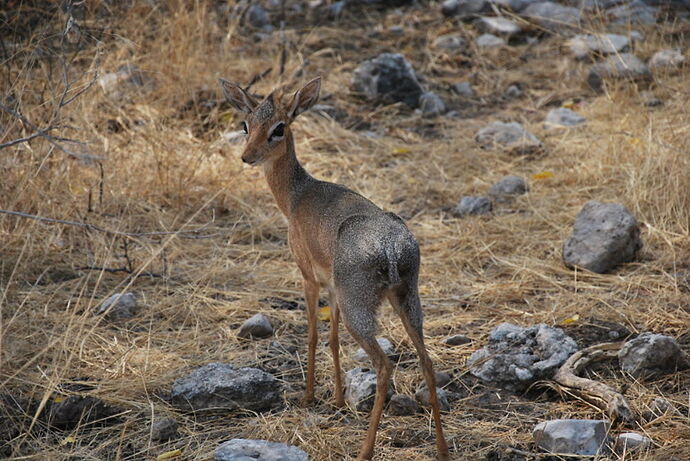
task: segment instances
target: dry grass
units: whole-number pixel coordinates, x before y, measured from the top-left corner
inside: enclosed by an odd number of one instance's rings
[[[123,411],[116,424],[81,426],[68,432],[44,428],[34,412],[7,419],[19,433],[0,443],[9,459],[149,459],[179,447],[185,459],[209,459],[216,444],[233,437],[261,438],[297,444],[317,460],[354,458],[366,429],[366,417],[332,407],[331,362],[322,324],[318,359],[318,404],[306,410],[297,405],[303,386],[306,320],[303,312],[272,309],[264,297],[300,298],[302,281],[285,245],[286,226],[258,170],[243,167],[237,157],[241,146],[229,146],[219,137],[226,124],[236,125],[239,119],[223,105],[205,111],[200,103],[181,108],[205,93],[220,99],[216,81],[220,76],[243,82],[270,66],[277,68],[281,44],[278,34],[259,44],[234,21],[226,21],[209,2],[177,2],[153,7],[157,2],[138,2],[125,9],[94,1],[82,25],[101,42],[100,69],[111,72],[126,62],[140,67],[155,79],[154,89],[129,91],[129,99],[112,100],[96,86],[63,110],[63,135],[88,141],[89,151],[103,156],[104,176],[94,167],[69,158],[39,139],[0,151],[0,208],[81,221],[124,232],[199,230],[188,234],[127,237],[0,215],[3,247],[0,260],[0,391],[46,404],[61,395],[65,385],[85,379],[94,387],[90,393]],[[464,362],[499,322],[558,324],[575,313],[583,320],[566,328],[586,344],[599,321],[614,322],[635,333],[649,330],[678,337],[686,351],[690,348],[690,174],[688,69],[658,74],[650,89],[665,101],[663,108],[645,108],[637,85],[625,81],[596,96],[583,86],[584,65],[560,53],[561,38],[554,36],[492,52],[473,50],[461,60],[424,46],[440,33],[459,29],[471,38],[474,28],[440,19],[436,9],[349,15],[340,22],[287,30],[288,74],[306,62],[303,78],[322,74],[324,99],[385,136],[377,139],[312,113],[295,125],[298,155],[314,176],[345,184],[404,217],[420,242],[423,256],[421,290],[426,311],[426,341],[437,368],[452,373],[463,396],[443,419],[454,459],[512,459],[505,447],[532,450],[530,430],[538,420],[560,417],[601,418],[600,412],[577,400],[563,401],[547,390],[517,397],[482,386],[469,376]],[[173,381],[194,367],[213,361],[264,367],[286,381],[286,410],[264,415],[197,415],[178,412],[165,401]],[[566,270],[561,261],[561,245],[578,210],[589,199],[622,202],[643,222],[644,247],[639,260],[607,276]],[[402,51],[461,115],[428,120],[401,106],[378,107],[356,98],[349,89],[351,70],[364,58],[385,50]],[[605,369],[602,376],[617,386],[630,383],[626,393],[635,408],[643,412],[657,395],[667,397],[683,414],[661,417],[639,428],[655,440],[655,450],[624,459],[690,459],[690,372],[637,383]],[[25,116],[41,126],[61,88],[58,76],[49,77],[47,59],[20,54],[37,46],[37,38],[62,31],[65,16],[53,11],[5,64],[12,86],[2,91],[17,96]],[[379,434],[376,459],[428,459],[435,454],[430,419],[426,413],[411,417],[384,417]],[[551,171],[554,177],[531,181],[531,192],[489,218],[455,218],[447,211],[463,194],[484,193],[492,182],[507,174],[532,175]],[[498,151],[482,151],[472,140],[481,125],[497,119],[521,121],[545,141],[545,154],[535,158],[514,157]],[[381,334],[391,339],[401,353],[394,379],[398,392],[412,394],[421,379],[408,339],[389,309],[382,309]],[[126,290],[136,291],[143,309],[133,320],[114,324],[94,315],[94,309],[109,294]],[[577,109],[589,122],[571,131],[546,132],[540,124],[547,110],[567,99],[582,100]],[[637,52],[642,58],[687,39],[687,24],[670,23],[647,30]],[[259,310],[269,315],[278,329],[272,340],[244,341],[234,335],[239,323]],[[150,442],[149,421],[167,414],[181,421],[182,439],[166,444]],[[469,104],[445,90],[445,84],[472,77],[479,96]],[[72,67],[82,86],[97,48],[90,38]],[[161,274],[155,278],[83,269],[87,267],[126,267],[125,253],[134,270]],[[0,143],[30,133],[4,114]],[[512,82],[524,83],[526,96],[512,101],[496,97]],[[450,333],[466,333],[474,342],[451,349],[440,342]],[[344,366],[351,369],[354,341],[344,333]],[[264,95],[277,83],[275,72],[253,88]],[[409,25],[403,37],[390,35],[385,27],[397,23]],[[298,347],[295,355],[270,348],[273,340]]]

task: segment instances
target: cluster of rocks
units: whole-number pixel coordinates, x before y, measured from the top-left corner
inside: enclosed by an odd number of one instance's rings
[[[523,178],[518,176],[510,175],[504,177],[489,188],[487,196],[463,196],[453,211],[456,215],[462,217],[470,215],[486,215],[491,213],[495,204],[508,203],[512,202],[515,197],[526,194],[529,190],[528,182]]]

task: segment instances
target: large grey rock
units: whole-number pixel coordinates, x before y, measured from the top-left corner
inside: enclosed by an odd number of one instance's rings
[[[473,342],[470,338],[465,335],[461,334],[457,334],[452,336],[445,338],[442,342],[447,345],[451,346],[455,346],[467,344]]]
[[[493,205],[489,198],[482,196],[463,196],[454,209],[454,213],[459,216],[462,217],[469,215],[485,215],[491,213]]]
[[[490,187],[489,191],[489,195],[493,197],[500,202],[508,202],[515,196],[526,194],[530,190],[526,180],[520,176],[510,175],[502,178]]]
[[[419,406],[415,399],[403,394],[394,394],[391,398],[387,408],[387,413],[392,416],[406,416],[413,415],[419,411]]]
[[[370,411],[374,403],[376,392],[377,377],[375,372],[371,370],[362,368],[355,368],[345,373],[345,399],[351,407],[359,411]],[[392,396],[392,389],[389,382],[387,397]]]
[[[549,111],[545,120],[545,128],[564,127],[571,127],[579,125],[587,121],[584,117],[567,108],[557,108]]]
[[[576,58],[581,59],[593,54],[608,55],[628,51],[630,47],[630,39],[626,36],[615,34],[580,34],[566,41],[565,45],[569,48]]]
[[[563,246],[563,259],[566,266],[570,268],[577,266],[598,273],[604,273],[608,272],[620,264],[632,261],[642,246],[639,227],[636,219],[625,207],[619,204],[603,203],[596,201],[591,201],[586,203],[576,217],[572,233]]]
[[[442,4],[441,9],[444,16],[449,17],[457,16],[462,17],[466,17],[488,12],[490,11],[490,3],[486,0],[445,0]]]
[[[687,368],[690,364],[687,356],[681,349],[677,341],[669,336],[645,332],[624,344],[618,354],[618,358],[621,368],[635,377],[641,377],[648,374],[654,374],[672,372],[678,369]]]
[[[646,25],[651,25],[656,23],[656,17],[658,13],[658,9],[650,6],[640,0],[633,0],[611,8],[605,12],[610,22],[615,25],[629,25],[633,24]]]
[[[452,85],[451,88],[452,91],[461,96],[468,97],[472,97],[476,94],[470,82],[459,82]]]
[[[527,328],[508,323],[502,323],[490,333],[488,345],[474,352],[468,360],[468,365],[471,373],[484,381],[512,391],[520,391],[525,389],[534,382],[544,379],[550,379],[559,367],[574,353],[578,350],[577,343],[560,329],[541,324]]]
[[[353,72],[353,87],[371,100],[380,99],[387,103],[402,102],[411,107],[417,107],[423,91],[410,64],[402,55],[393,53],[382,53],[375,58],[362,62]]]
[[[516,122],[502,123],[504,122],[492,122],[477,132],[475,136],[475,140],[484,147],[502,147],[516,155],[527,155],[541,150],[542,144],[539,139],[520,124]]]
[[[538,447],[552,453],[566,455],[586,455],[593,456],[607,452],[606,444],[608,439],[609,422],[602,420],[590,420],[564,419],[543,422],[536,425],[533,431],[533,437]]]
[[[393,344],[386,338],[377,338],[377,342],[385,354],[390,357],[395,353],[395,349]],[[369,357],[366,352],[363,348],[358,348],[355,352],[352,357],[354,361],[364,363],[369,363],[370,361]]]
[[[162,442],[174,439],[179,437],[178,429],[179,425],[175,419],[171,418],[165,418],[154,421],[151,425],[150,433],[152,441],[162,441]]]
[[[560,5],[560,4],[548,1],[529,4],[521,13],[528,18],[533,19],[537,24],[546,29],[552,31],[559,31],[568,28],[573,28],[579,25],[581,17],[581,12],[578,8]]]
[[[522,29],[516,22],[501,16],[496,17],[482,16],[475,22],[479,30],[485,33],[496,35],[508,36],[512,36],[520,33]]]
[[[131,318],[136,314],[138,307],[135,294],[131,293],[118,293],[109,297],[101,304],[97,310],[97,315],[105,315],[106,318],[110,320],[119,320]]]
[[[245,321],[240,328],[237,335],[242,338],[264,338],[273,335],[274,330],[269,319],[264,314],[258,313]]]
[[[616,438],[614,446],[614,452],[620,455],[633,452],[646,450],[650,448],[652,443],[651,439],[641,434],[632,432],[620,433]]]
[[[476,39],[475,43],[477,47],[482,48],[491,48],[498,47],[506,45],[506,41],[502,38],[491,34],[486,33],[481,35]]]
[[[446,110],[446,106],[442,98],[433,92],[429,91],[422,94],[419,100],[419,105],[422,112],[424,114],[427,116],[437,116],[443,114]]]
[[[268,373],[254,368],[236,368],[229,364],[213,362],[201,367],[195,370],[188,375],[175,381],[171,393],[172,403],[179,408],[195,410],[214,409],[264,411],[279,407],[282,403],[282,384]]]
[[[462,35],[455,33],[451,33],[438,36],[433,42],[432,47],[434,48],[455,51],[464,51],[467,47],[467,41]]]
[[[607,79],[616,79],[647,80],[651,78],[651,74],[644,62],[634,55],[629,53],[622,53],[609,56],[605,61],[596,64],[591,67],[587,77],[587,82],[590,87],[595,90],[600,90],[603,86],[603,81]]]
[[[426,407],[431,407],[430,395],[428,387],[423,386],[415,392],[415,397],[419,403]],[[440,411],[450,411],[451,408],[448,399],[446,391],[440,387],[436,387],[437,399],[439,403]]]
[[[216,448],[214,455],[214,461],[308,461],[308,456],[306,452],[294,446],[283,443],[271,442],[263,440],[237,439],[233,439],[223,443]]]
[[[685,57],[679,49],[665,49],[657,52],[651,57],[648,64],[650,69],[656,70],[662,68],[678,67],[685,61]]]

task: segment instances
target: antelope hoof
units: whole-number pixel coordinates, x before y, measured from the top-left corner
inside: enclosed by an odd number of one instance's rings
[[[313,395],[306,395],[302,398],[301,402],[301,406],[304,407],[308,407],[313,406],[315,400]]]

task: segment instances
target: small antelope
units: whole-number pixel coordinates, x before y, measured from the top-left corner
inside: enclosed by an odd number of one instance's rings
[[[335,402],[338,407],[344,406],[342,375],[339,358],[338,326],[340,313],[349,332],[367,353],[377,370],[377,389],[366,438],[358,456],[360,460],[371,459],[393,366],[376,341],[377,309],[384,297],[388,299],[399,316],[418,353],[423,374],[430,393],[439,460],[449,460],[448,448],[443,435],[433,367],[423,341],[423,315],[418,291],[419,249],[416,239],[397,215],[384,211],[367,199],[343,186],[318,180],[307,173],[297,159],[291,125],[298,115],[312,107],[318,100],[321,80],[316,78],[297,91],[288,103],[284,104],[274,91],[259,103],[241,87],[224,79],[219,79],[225,96],[236,109],[247,114],[243,126],[248,139],[241,160],[249,165],[263,165],[266,180],[279,207],[288,220],[288,244],[303,277],[308,323],[308,364],[304,404],[313,403],[315,379],[315,353],[317,341],[317,308],[320,288],[325,287],[329,292],[332,310],[330,332],[330,345],[334,361]]]

